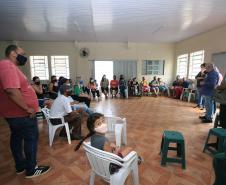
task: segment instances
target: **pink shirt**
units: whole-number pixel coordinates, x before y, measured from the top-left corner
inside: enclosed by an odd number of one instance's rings
[[[10,118],[17,117],[24,117],[28,116],[28,113],[21,108],[10,99],[7,95],[4,90],[7,89],[18,89],[20,90],[25,102],[26,103],[28,107],[33,108],[37,113],[39,109],[37,97],[34,90],[33,89],[30,85],[26,77],[19,69],[16,65],[9,60],[7,59],[2,59],[4,60],[0,60],[0,117]]]

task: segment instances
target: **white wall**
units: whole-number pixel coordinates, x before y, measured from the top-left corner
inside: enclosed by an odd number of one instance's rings
[[[24,48],[28,56],[31,55],[49,55],[47,56],[56,55],[68,55],[70,62],[70,75],[73,80],[77,76],[81,76],[86,82],[90,76],[90,64],[89,60],[103,60],[126,59],[134,59],[138,60],[137,73],[139,81],[143,75],[141,75],[142,69],[141,61],[145,59],[165,59],[165,76],[160,76],[168,82],[172,81],[174,64],[174,54],[175,48],[174,44],[161,44],[139,43],[130,43],[128,48],[128,43],[78,43],[74,44],[73,42],[37,42],[19,41],[17,44]],[[90,49],[90,56],[87,58],[81,58],[79,55],[79,48],[86,47]],[[0,49],[1,57],[3,57],[5,47],[12,42],[0,42]],[[23,70],[30,79],[30,67],[31,66],[27,65]],[[152,79],[152,76],[146,76],[148,80]]]
[[[161,77],[167,81],[171,81],[173,76],[174,50],[174,44],[159,44],[137,43],[130,43],[128,48],[128,43],[80,43],[78,48],[85,47],[90,48],[90,55],[88,59],[78,57],[78,62],[77,75],[81,75],[84,79],[90,75],[89,70],[85,70],[89,67],[89,60],[103,60],[126,59],[133,59],[138,60],[137,71],[137,75],[139,80],[141,80],[142,74],[142,66],[141,61],[147,59],[165,59],[165,75]],[[150,80],[154,76],[146,76],[146,78]]]
[[[75,48],[73,43],[67,42],[31,42],[25,41],[27,42],[18,41],[17,44],[24,49],[27,55],[27,56],[38,55],[47,55],[48,57],[48,61],[50,61],[50,56],[53,55],[67,55],[69,56],[70,64],[70,77],[74,79],[76,75],[76,62],[75,52],[76,54]],[[24,72],[29,79],[31,79],[30,69],[30,65],[27,63],[25,67],[22,67],[23,72]],[[4,48],[5,49],[9,43],[10,44],[12,43],[10,42],[3,42],[5,43],[0,45],[4,45]],[[3,51],[1,50],[0,53],[4,53],[4,50]],[[3,47],[0,47],[2,50]]]
[[[221,27],[207,32],[196,36],[186,40],[176,43],[175,50],[175,62],[177,57],[177,56],[183,54],[192,52],[200,50],[205,50],[205,62],[210,63],[208,62],[212,62],[211,59],[211,57],[213,53],[224,52],[226,51],[226,25],[225,25]],[[225,66],[226,68],[226,64],[225,62]]]

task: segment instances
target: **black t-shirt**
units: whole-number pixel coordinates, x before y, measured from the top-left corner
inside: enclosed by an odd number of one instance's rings
[[[201,77],[205,78],[207,73],[205,70],[202,74],[201,70],[195,77],[197,80],[197,87],[201,87],[200,82],[204,80],[205,79],[198,79],[196,78]]]

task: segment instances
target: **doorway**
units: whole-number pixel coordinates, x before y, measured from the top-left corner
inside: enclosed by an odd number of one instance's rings
[[[95,61],[95,79],[96,79],[99,86],[100,86],[100,82],[102,78],[102,77],[105,73],[107,79],[109,80],[109,84],[111,79],[112,81],[113,77],[113,61]]]

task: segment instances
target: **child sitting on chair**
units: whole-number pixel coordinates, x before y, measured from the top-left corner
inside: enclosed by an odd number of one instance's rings
[[[104,123],[104,115],[99,113],[94,113],[88,117],[87,122],[87,127],[89,131],[88,135],[83,139],[80,142],[75,148],[75,151],[77,151],[80,147],[84,140],[90,137],[91,137],[91,146],[104,151],[113,153],[123,158],[124,157],[133,150],[131,149],[133,148],[127,147],[121,148],[117,147],[114,143],[110,143],[106,137],[105,138],[105,134],[107,131],[107,124]],[[141,159],[139,156],[138,158],[138,163],[142,162],[141,161]]]

